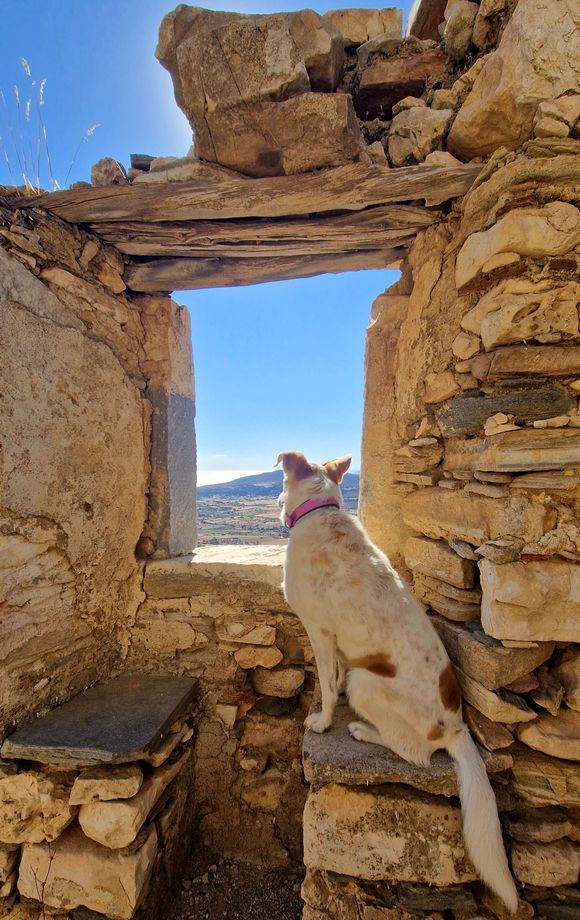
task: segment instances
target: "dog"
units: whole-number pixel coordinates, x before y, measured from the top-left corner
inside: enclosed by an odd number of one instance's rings
[[[479,753],[462,718],[460,687],[445,649],[424,608],[385,556],[371,541],[357,518],[342,511],[341,482],[351,463],[349,455],[320,464],[310,463],[300,451],[279,453],[276,465],[282,462],[284,473],[283,491],[278,500],[282,521],[290,530],[284,568],[283,591],[289,605],[300,618],[310,639],[316,660],[322,700],[321,711],[308,715],[305,726],[320,734],[330,727],[339,694],[345,685],[350,706],[363,720],[349,723],[349,733],[358,740],[387,747],[408,762],[427,767],[434,751],[445,748],[452,758],[458,779],[466,848],[478,873],[513,914],[517,909],[518,897],[506,856],[495,797]]]

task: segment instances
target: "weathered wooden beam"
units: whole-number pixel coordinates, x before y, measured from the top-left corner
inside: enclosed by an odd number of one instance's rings
[[[442,216],[440,211],[409,205],[388,205],[337,215],[316,215],[305,218],[268,218],[221,221],[198,221],[167,223],[125,222],[107,222],[89,225],[91,229],[126,254],[144,256],[205,256],[209,254],[222,257],[255,258],[287,256],[301,256],[393,247],[403,244]]]
[[[357,211],[380,204],[424,199],[428,205],[436,205],[465,193],[479,174],[481,166],[468,164],[450,167],[417,166],[395,169],[374,165],[354,164],[305,174],[259,179],[196,180],[180,183],[145,184],[74,190],[41,195],[28,201],[28,207],[42,207],[70,222],[87,223],[134,220],[166,222],[170,221],[228,219],[286,216],[344,210]]]
[[[180,258],[166,259],[156,259],[127,266],[124,277],[127,287],[134,291],[151,293],[181,290],[240,286],[315,276],[319,274],[384,268],[401,260],[405,254],[405,249],[386,250],[303,257],[286,257],[263,259]]]

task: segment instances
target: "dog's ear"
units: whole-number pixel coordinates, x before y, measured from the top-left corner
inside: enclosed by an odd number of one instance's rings
[[[323,464],[327,474],[336,484],[340,484],[351,463],[352,457],[349,455],[328,461]]]
[[[315,469],[306,458],[303,453],[291,451],[289,452],[283,452],[278,455],[275,467],[282,461],[284,472],[288,477],[298,480],[305,478],[313,473]]]

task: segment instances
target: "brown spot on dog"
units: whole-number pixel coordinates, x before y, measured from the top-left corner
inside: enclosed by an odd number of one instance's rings
[[[438,723],[433,726],[430,730],[427,736],[428,740],[434,741],[439,740],[443,737],[444,731],[442,724]]]
[[[331,565],[332,557],[329,551],[325,549],[320,549],[311,555],[311,567],[316,568],[327,569]]]
[[[392,663],[388,654],[377,653],[360,657],[349,661],[349,668],[360,668],[383,677],[393,678],[397,672],[396,666]]]
[[[457,678],[452,664],[450,662],[439,677],[439,687],[441,699],[444,706],[447,710],[454,711],[459,710],[461,703],[461,692]]]
[[[351,456],[346,456],[328,461],[322,464],[329,478],[337,484],[341,482],[351,463]]]
[[[277,465],[282,461],[284,472],[287,476],[296,480],[304,479],[313,474],[317,469],[308,461],[303,453],[291,451],[280,453],[275,464]]]

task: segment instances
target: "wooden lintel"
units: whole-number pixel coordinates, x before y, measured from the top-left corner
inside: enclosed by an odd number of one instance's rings
[[[328,254],[306,258],[302,257],[286,257],[258,259],[182,258],[157,259],[128,265],[124,277],[127,287],[133,291],[150,293],[197,289],[240,286],[315,276],[319,274],[385,268],[398,262],[405,256],[405,249],[401,249]]]
[[[469,164],[446,167],[421,165],[396,169],[375,165],[353,164],[305,174],[259,179],[226,179],[218,181],[201,179],[177,183],[139,184],[74,190],[45,194],[27,201],[27,207],[41,207],[70,222],[96,224],[105,221],[144,221],[163,222],[201,220],[214,220],[301,215],[335,211],[356,211],[385,203],[425,200],[427,205],[436,205],[465,193],[479,174],[482,166]]]
[[[384,205],[355,212],[315,215],[304,218],[268,218],[237,220],[160,223],[136,222],[107,222],[90,225],[90,229],[128,255],[165,257],[178,256],[218,256],[224,258],[252,258],[306,256],[362,250],[376,250],[404,245],[420,231],[441,218],[441,212],[433,208],[424,208],[411,205]]]

